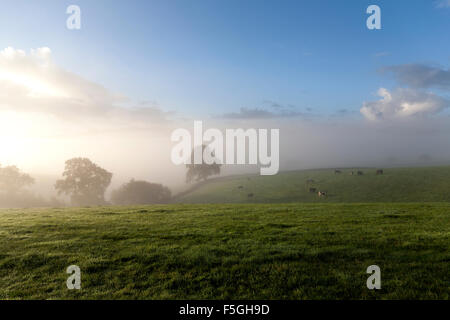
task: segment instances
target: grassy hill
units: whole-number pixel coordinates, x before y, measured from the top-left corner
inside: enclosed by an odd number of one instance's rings
[[[228,177],[215,179],[193,188],[191,192],[186,192],[175,198],[177,203],[246,203],[315,202],[429,202],[450,201],[450,166],[443,167],[401,168],[384,169],[384,175],[376,175],[376,168],[350,169],[342,169],[342,174],[335,174],[333,169],[297,171],[279,173],[274,176],[261,176],[257,175]],[[320,199],[317,194],[308,192],[310,187],[327,192],[329,196]],[[356,175],[358,169],[365,173],[361,176]],[[315,183],[307,183],[307,179],[313,179]],[[349,175],[353,170],[355,175]],[[254,194],[250,198],[248,194]]]
[[[372,299],[448,299],[450,291],[448,270],[450,258],[450,203],[410,204],[339,204],[335,203],[311,204],[286,204],[170,205],[166,206],[0,210],[0,299],[77,299],[81,298],[118,299]],[[82,289],[69,291],[66,287],[66,268],[73,263],[81,268]],[[374,264],[381,268],[382,290],[366,289],[367,267]],[[332,177],[326,172],[315,172],[316,178],[326,180]],[[334,185],[338,185],[343,177],[337,177]]]

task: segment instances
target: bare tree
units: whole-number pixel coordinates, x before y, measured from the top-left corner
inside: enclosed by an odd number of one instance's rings
[[[216,175],[220,175],[221,165],[216,162],[211,164],[207,164],[203,162],[203,160],[201,164],[194,164],[194,156],[195,148],[191,154],[191,164],[187,164],[186,166],[188,170],[186,174],[186,182],[189,183],[195,180],[196,181],[206,180],[209,176]],[[196,148],[202,148],[202,156],[205,152],[205,150],[208,151],[208,147],[204,145]]]

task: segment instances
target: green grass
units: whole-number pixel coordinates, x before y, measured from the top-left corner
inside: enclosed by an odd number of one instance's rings
[[[293,299],[449,299],[450,227],[450,203],[406,204],[345,204],[327,203],[323,204],[291,204],[167,205],[163,206],[48,209],[0,210],[0,298],[5,299]],[[377,291],[366,289],[366,268],[373,263],[381,267],[382,289]],[[82,273],[82,289],[69,291],[66,287],[66,268],[73,264],[80,266]]]
[[[343,169],[341,174],[334,174],[334,169],[296,171],[280,173],[274,176],[239,176],[215,179],[200,186],[176,198],[176,202],[189,203],[280,203],[293,202],[431,202],[450,201],[450,166],[444,167],[404,168],[396,168],[384,169],[384,174],[376,176],[376,168],[359,169],[365,172],[363,176],[356,176],[357,169]],[[309,187],[314,187],[318,190],[327,191],[328,198],[319,198],[316,193],[309,193]],[[315,183],[305,183],[309,179],[313,179]],[[251,193],[255,194],[250,199],[247,195]],[[356,172],[353,176],[348,173],[352,171]]]

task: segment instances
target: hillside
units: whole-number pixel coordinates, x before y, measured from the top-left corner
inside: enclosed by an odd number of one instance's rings
[[[290,204],[168,205],[162,206],[0,210],[0,299],[291,299],[449,299],[449,284],[448,264],[450,257],[450,207],[449,203],[412,204]],[[367,267],[375,264],[381,268],[382,290],[367,290]],[[66,268],[75,264],[81,268],[81,290],[68,290]]]
[[[192,192],[186,192],[175,198],[174,202],[183,203],[275,203],[286,202],[433,202],[450,201],[450,166],[437,167],[397,168],[384,169],[384,174],[376,175],[376,168],[341,169],[342,174],[335,174],[333,169],[312,170],[283,172],[273,176],[264,176],[254,175],[219,178],[193,187]],[[318,197],[317,193],[310,193],[309,188],[327,192],[327,197]],[[355,174],[360,169],[364,174],[360,176]],[[306,182],[310,179],[315,182]],[[349,174],[353,171],[354,175]]]

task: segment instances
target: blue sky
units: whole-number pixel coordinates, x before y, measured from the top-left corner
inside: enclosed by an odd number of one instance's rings
[[[381,86],[390,90],[400,85],[392,78],[378,70],[386,66],[412,64],[432,65],[445,70],[450,65],[450,9],[428,0],[404,1],[355,0],[337,1],[187,1],[74,1],[30,1],[16,0],[3,3],[0,13],[0,48],[12,47],[26,51],[45,46],[51,48],[53,60],[61,67],[128,97],[134,102],[153,101],[164,110],[176,111],[179,115],[202,116],[238,112],[240,108],[267,108],[265,101],[272,101],[297,111],[331,115],[343,109],[358,112],[364,101],[377,100],[376,92]],[[69,4],[78,4],[82,11],[82,30],[66,30],[65,23],[68,15],[64,12]],[[380,5],[382,17],[382,30],[367,30],[365,9],[371,4]]]

